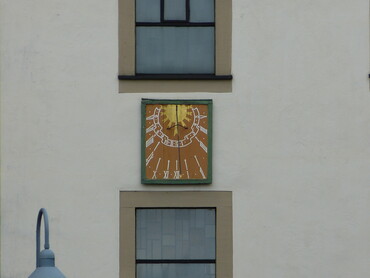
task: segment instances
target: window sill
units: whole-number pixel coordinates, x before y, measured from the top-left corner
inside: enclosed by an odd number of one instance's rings
[[[135,75],[119,75],[118,78],[120,80],[232,80],[232,75],[223,75],[203,74],[139,74]]]

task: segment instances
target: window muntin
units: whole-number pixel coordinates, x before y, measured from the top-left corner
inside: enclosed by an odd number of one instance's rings
[[[216,249],[215,251],[216,239],[216,209],[214,208],[147,208],[145,209],[136,209],[136,266],[137,278],[150,278],[154,277],[169,278],[173,277],[184,278],[198,277],[201,278],[215,278]]]
[[[191,0],[156,0],[148,4],[148,0],[136,0],[136,74],[215,74],[215,32],[214,9],[214,0],[201,0],[197,1]]]

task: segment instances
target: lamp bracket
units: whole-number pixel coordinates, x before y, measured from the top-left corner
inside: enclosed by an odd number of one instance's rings
[[[41,208],[39,211],[37,220],[36,239],[36,268],[40,266],[40,236],[41,220],[43,215],[44,221],[44,233],[45,237],[44,242],[44,247],[45,249],[49,249],[50,248],[49,239],[49,225],[48,216],[47,212],[45,208]]]

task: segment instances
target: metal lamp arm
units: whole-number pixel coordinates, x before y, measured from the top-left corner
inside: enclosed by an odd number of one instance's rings
[[[40,251],[40,233],[41,221],[43,215],[44,217],[44,232],[45,238],[44,247],[45,249],[49,249],[50,248],[49,239],[49,225],[48,216],[47,212],[45,208],[41,208],[39,211],[37,220],[36,239],[36,267],[39,267],[40,265],[39,261]]]

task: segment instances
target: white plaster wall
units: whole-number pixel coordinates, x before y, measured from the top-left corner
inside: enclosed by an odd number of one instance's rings
[[[118,278],[118,264],[119,190],[232,190],[234,198],[234,278],[254,277],[259,278],[336,277],[361,278],[370,276],[370,118],[368,12],[368,0],[300,0],[234,0],[233,5],[233,93],[118,94],[117,70],[118,66],[117,0],[50,0],[18,1],[0,0],[1,60],[0,84],[1,94],[1,278],[27,277],[34,269],[35,225],[38,208],[46,207],[50,215],[51,247],[56,254],[56,263],[68,278]],[[209,186],[144,186],[140,184],[140,102],[140,98],[212,98],[214,102],[214,183]]]

